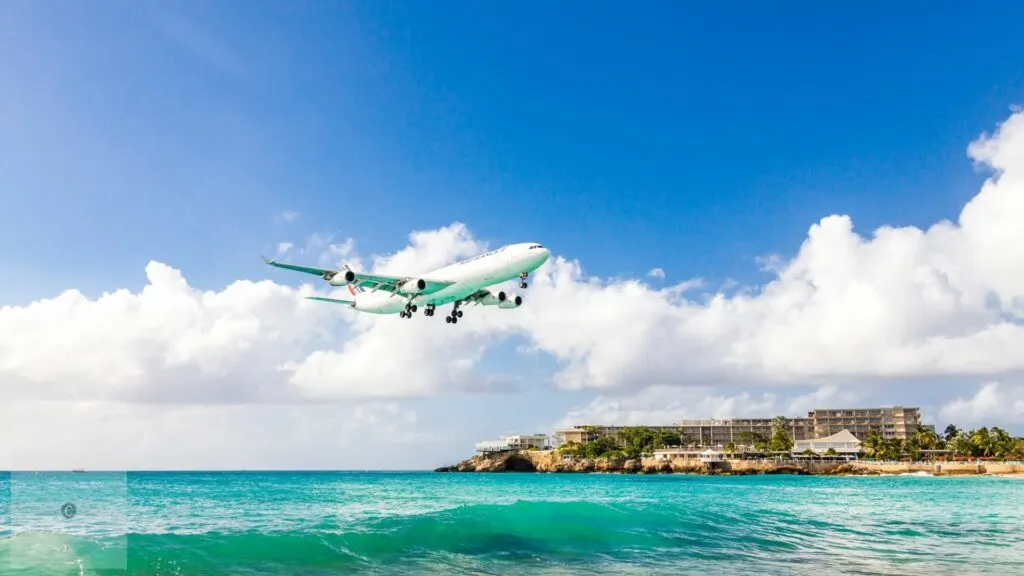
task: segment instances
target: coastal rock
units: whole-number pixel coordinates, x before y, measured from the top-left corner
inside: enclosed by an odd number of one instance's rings
[[[1024,473],[1024,465],[1013,463],[976,463],[960,462],[926,463],[921,462],[887,463],[861,461],[847,462],[819,461],[726,460],[722,462],[706,463],[696,459],[674,458],[670,460],[649,458],[637,459],[612,458],[576,459],[561,454],[556,450],[526,450],[487,454],[479,454],[457,464],[436,468],[436,472],[535,472],[558,473],[676,473],[710,475],[749,475],[772,474],[825,475],[869,475],[915,473],[925,472],[936,475],[1006,474]]]

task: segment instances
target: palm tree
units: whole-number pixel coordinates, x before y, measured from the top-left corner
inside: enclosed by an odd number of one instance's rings
[[[995,447],[993,440],[994,440],[987,427],[983,427],[969,433],[970,440],[979,456],[990,457],[994,455]]]
[[[961,431],[947,442],[947,448],[951,450],[955,454],[959,456],[970,456],[974,455],[975,449],[970,437],[965,433]]]
[[[781,416],[774,417],[773,426],[772,437],[769,444],[769,448],[773,451],[780,452],[786,452],[791,450],[793,445],[793,441],[787,429],[787,422],[785,418]]]
[[[949,424],[944,430],[944,438],[947,444],[961,433],[957,426],[953,424]]]
[[[1013,446],[1013,439],[1010,434],[998,427],[993,427],[990,432],[991,441],[993,445],[993,455],[998,458],[1003,459],[1009,458],[1012,452]]]
[[[877,430],[872,429],[867,434],[861,445],[861,448],[869,458],[879,458],[884,446],[884,440]]]
[[[933,431],[927,428],[919,427],[915,432],[914,437],[921,449],[928,450],[934,450],[938,448],[941,438]]]

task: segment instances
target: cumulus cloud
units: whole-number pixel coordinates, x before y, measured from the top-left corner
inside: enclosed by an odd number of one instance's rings
[[[720,382],[777,383],[936,375],[991,375],[1024,368],[1024,251],[1024,137],[1024,113],[1013,114],[994,135],[984,135],[968,148],[971,158],[993,172],[980,191],[964,208],[957,223],[941,221],[928,229],[882,227],[866,238],[855,232],[849,216],[831,215],[810,227],[807,238],[792,259],[773,258],[764,265],[776,275],[766,286],[730,297],[720,293],[687,299],[683,290],[654,290],[635,280],[601,282],[584,277],[580,264],[557,258],[534,282],[533,302],[513,318],[539,349],[552,353],[566,364],[555,379],[563,387],[571,389]]]
[[[292,249],[293,245],[291,242],[282,242],[278,244],[277,253],[278,256],[284,255]]]
[[[570,411],[554,425],[555,429],[585,424],[624,425],[671,425],[687,419],[769,418],[778,415],[790,417],[805,416],[809,410],[836,405],[852,405],[859,397],[855,392],[838,388],[832,385],[823,386],[806,393],[787,398],[768,391],[757,393],[744,391],[728,394],[709,386],[677,387],[662,385],[643,389],[634,393],[612,395],[602,394],[583,406]]]
[[[647,275],[652,278],[662,280],[666,277],[665,271],[661,268],[656,267],[650,270]]]
[[[1024,424],[1024,386],[1016,385],[1008,385],[998,382],[989,382],[980,386],[975,395],[970,398],[958,398],[944,405],[940,410],[940,419],[963,426],[988,425],[1001,425],[1006,426]]]
[[[777,404],[777,397],[770,393],[753,394],[745,392],[730,396],[718,394],[715,389],[708,387],[696,387],[681,389],[668,386],[654,386],[632,395],[611,396],[601,395],[583,406],[571,411],[561,420],[554,425],[556,429],[585,424],[628,425],[670,425],[684,419],[762,417],[773,414]]]
[[[293,210],[285,210],[280,215],[285,221],[292,222],[299,218],[299,213]]]
[[[866,236],[855,232],[850,217],[833,214],[814,224],[793,258],[774,257],[761,264],[775,275],[769,283],[733,294],[697,292],[703,285],[696,280],[656,289],[637,279],[604,280],[586,276],[580,263],[556,257],[533,275],[521,309],[470,308],[456,328],[420,314],[410,320],[361,314],[301,298],[327,287],[312,278],[269,268],[270,281],[239,281],[217,292],[190,288],[181,272],[165,264],[149,263],[147,285],[139,294],[121,290],[91,300],[74,290],[25,306],[0,308],[0,385],[5,393],[27,398],[98,398],[125,401],[266,401],[386,398],[481,390],[491,378],[479,366],[489,345],[513,335],[525,338],[528,351],[552,356],[560,363],[553,382],[564,389],[662,389],[677,385],[837,384],[861,379],[956,375],[995,375],[1024,368],[1024,210],[1024,113],[1014,113],[993,135],[985,135],[968,147],[969,156],[992,173],[955,222],[940,222],[927,229],[883,227]],[[312,237],[300,253],[328,266],[348,263],[360,270],[405,274],[423,273],[489,248],[459,223],[438,230],[413,232],[407,247],[393,254],[361,256],[352,240]]]

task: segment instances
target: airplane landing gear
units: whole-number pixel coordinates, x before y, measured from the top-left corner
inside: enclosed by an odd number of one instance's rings
[[[404,310],[400,311],[399,316],[402,318],[411,318],[413,314],[417,311],[418,308],[416,304],[407,303]]]
[[[433,316],[435,313],[436,306],[432,304],[427,304],[424,309],[424,315],[427,316]]]
[[[526,289],[528,286],[526,279],[528,276],[528,272],[522,272],[520,275],[520,281],[519,285],[520,289]]]
[[[458,310],[458,302],[456,302],[450,315],[446,317],[446,323],[455,324],[459,321],[457,320],[462,317],[464,313],[460,310]]]

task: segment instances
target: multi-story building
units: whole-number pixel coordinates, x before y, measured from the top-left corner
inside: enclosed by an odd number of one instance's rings
[[[616,434],[628,426],[579,425],[570,428],[555,430],[553,437],[553,445],[556,446],[572,442],[578,444],[594,440],[599,437],[604,436],[611,436]],[[678,433],[680,429],[679,426],[673,425],[667,426],[657,425],[645,427],[656,432],[663,432]]]
[[[877,430],[884,438],[897,438],[905,440],[912,436],[921,424],[919,408],[895,406],[896,407],[872,408],[816,409],[808,412],[808,419],[813,420],[814,438],[823,438],[839,432],[845,429],[860,439],[864,439],[870,430]]]
[[[783,424],[794,441],[810,440],[828,437],[846,429],[858,439],[863,439],[870,430],[876,430],[885,438],[908,439],[920,427],[929,428],[921,424],[919,408],[896,407],[844,409],[816,409],[809,412],[807,417],[783,418]],[[670,426],[648,426],[652,431],[678,433],[684,443],[699,446],[722,446],[752,442],[756,436],[770,440],[775,426],[775,418],[756,418],[752,419],[723,419],[685,420]],[[570,442],[579,443],[591,441],[601,436],[614,435],[625,427],[619,426],[588,425],[558,430],[554,434],[555,446]]]
[[[678,427],[684,439],[692,441],[697,445],[704,446],[722,446],[732,443],[750,442],[755,436],[765,439],[772,438],[775,418],[762,418],[760,419],[722,419],[700,420],[685,420],[680,422]],[[801,440],[807,438],[809,434],[813,434],[813,426],[809,426],[804,418],[783,418],[783,424],[793,440]]]

